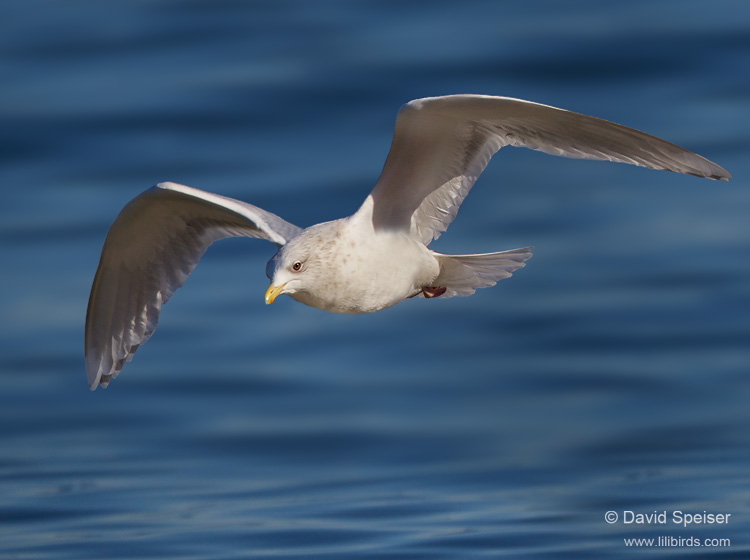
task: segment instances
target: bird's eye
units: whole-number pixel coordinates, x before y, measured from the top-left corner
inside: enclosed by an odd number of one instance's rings
[[[296,271],[300,271],[302,267],[302,263],[299,261],[295,261],[292,266],[292,270],[296,272]]]

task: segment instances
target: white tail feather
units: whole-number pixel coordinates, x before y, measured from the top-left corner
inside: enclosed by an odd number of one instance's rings
[[[493,253],[466,255],[446,255],[435,253],[440,265],[440,273],[434,282],[435,286],[446,287],[446,292],[441,295],[441,299],[456,296],[468,296],[472,294],[478,289],[493,286],[500,280],[510,277],[514,271],[525,266],[525,261],[531,258],[533,246],[506,251]]]

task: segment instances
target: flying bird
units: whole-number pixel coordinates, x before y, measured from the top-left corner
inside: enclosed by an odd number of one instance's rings
[[[351,216],[302,229],[251,204],[174,183],[160,183],[137,196],[122,209],[107,233],[89,298],[85,331],[85,357],[89,388],[106,387],[156,329],[161,307],[185,281],[209,245],[220,239],[236,236],[266,239],[279,248],[265,268],[271,283],[264,297],[268,305],[283,293],[306,305],[337,313],[371,313],[394,305],[407,298],[444,298],[468,295],[510,276],[532,256],[530,247],[486,254],[444,255],[427,248],[451,223],[465,197],[494,154],[504,146],[524,147],[558,156],[618,162],[726,181],[731,177],[725,169],[692,152],[648,134],[593,117],[519,99],[476,95],[456,95],[413,100],[399,108],[392,145],[379,179],[359,209]]]

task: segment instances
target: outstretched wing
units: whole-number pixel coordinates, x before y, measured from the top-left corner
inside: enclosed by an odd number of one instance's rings
[[[370,196],[375,228],[406,230],[426,244],[440,236],[456,216],[460,205],[494,153],[506,145],[521,146],[558,156],[612,161],[694,175],[719,180],[728,180],[731,176],[726,170],[698,155],[648,134],[600,119],[548,106],[512,98],[470,95],[457,95],[415,100],[402,106],[397,117],[392,145],[381,175]]]
[[[132,358],[139,345],[145,343],[156,328],[161,307],[184,282],[211,242],[227,237],[240,236],[267,239],[280,247],[302,230],[273,214],[246,203],[173,183],[160,183],[137,196],[124,207],[108,231],[89,299],[85,331],[85,358],[89,386],[93,391],[99,383],[104,388]]]

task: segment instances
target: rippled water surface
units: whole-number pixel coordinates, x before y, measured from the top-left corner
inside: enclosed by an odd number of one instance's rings
[[[625,2],[227,2],[14,0],[3,3],[0,42],[0,255],[0,558],[347,558],[746,558],[750,552],[750,283],[750,164],[750,9],[745,1],[656,0]],[[246,239],[218,242],[164,311],[158,332],[107,390],[88,392],[83,363],[83,326],[88,293],[107,228],[125,202],[156,181],[172,180],[252,202],[303,226],[353,213],[378,178],[399,104],[417,97],[466,92],[516,96],[592,114],[648,131],[699,152],[734,173],[729,184],[611,164],[566,160],[509,147],[495,158],[436,249],[459,254],[535,245],[535,257],[511,279],[468,298],[412,300],[372,316],[336,316],[281,298],[272,306],[262,305],[271,244]],[[732,514],[727,525],[624,524],[624,513],[699,512]],[[724,539],[722,547],[627,547],[624,538]],[[604,521],[609,510],[621,517],[614,525]]]

